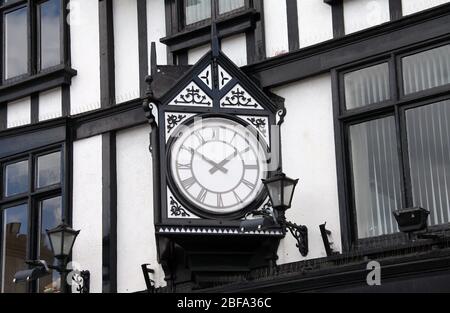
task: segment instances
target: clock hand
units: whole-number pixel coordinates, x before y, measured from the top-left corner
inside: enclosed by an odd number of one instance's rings
[[[235,151],[227,157],[212,168],[208,171],[212,174],[213,174],[218,170],[229,162],[240,153],[244,153],[250,150],[250,148],[248,147],[239,153],[236,148]]]
[[[217,163],[206,157],[202,154],[196,150],[192,148],[190,148],[191,153],[199,155],[201,158],[210,164],[215,168],[217,168],[215,172],[214,170],[214,173],[218,170],[226,174],[229,171],[222,166]]]

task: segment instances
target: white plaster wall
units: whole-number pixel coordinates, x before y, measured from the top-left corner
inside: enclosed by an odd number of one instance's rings
[[[247,64],[246,34],[242,33],[244,34],[240,34],[222,39],[221,44],[221,49],[225,55],[227,55],[235,64],[239,66],[243,66]]]
[[[75,115],[83,112],[100,108],[100,67],[99,38],[99,22],[98,1],[70,1],[70,12],[71,56],[72,67],[78,71],[77,75],[72,79],[71,90],[71,114]]]
[[[118,292],[128,292],[141,291],[146,289],[140,266],[145,263],[150,263],[155,271],[155,278],[158,286],[165,285],[163,269],[158,265],[153,216],[152,158],[148,150],[150,127],[146,125],[122,131],[117,133],[117,143],[116,147],[117,153],[117,245],[118,249],[117,266]]]
[[[332,18],[331,6],[322,1],[312,0],[297,0],[298,20],[299,27],[300,47],[301,48],[334,38],[333,37]]]
[[[90,284],[91,292],[96,293],[102,292],[102,135],[93,137],[74,142],[73,149],[73,228],[81,230],[73,249],[73,261],[79,264],[81,269],[86,269],[90,271],[91,275]]]
[[[62,92],[61,88],[56,88],[39,94],[39,121],[43,121],[55,118],[62,117]]]
[[[31,101],[30,96],[13,102],[9,102],[7,105],[7,127],[9,128],[16,127],[32,123],[31,122]]]
[[[390,20],[389,4],[389,0],[344,0],[344,15],[345,33],[348,34],[354,32],[380,24],[386,22]]]
[[[286,2],[284,1],[264,0],[263,4],[264,6],[264,18],[266,49],[266,53],[267,57],[271,57],[282,54],[287,53],[289,49],[287,26],[287,21]]]
[[[149,74],[151,69],[150,52],[151,42],[156,42],[157,62],[159,65],[163,65],[167,64],[167,50],[165,45],[160,42],[160,39],[166,36],[165,19],[165,10],[164,1],[158,0],[147,0],[147,28],[149,47],[148,51],[149,55]]]
[[[402,5],[403,15],[406,15],[418,12],[419,11],[431,8],[435,6],[450,2],[449,0],[402,0]]]
[[[198,61],[209,51],[211,47],[210,44],[205,45],[201,46],[188,50],[188,64],[193,65]]]
[[[134,99],[139,98],[140,94],[139,86],[139,58],[138,35],[137,8],[137,0],[113,0],[114,45],[115,67],[115,91],[116,105]]]
[[[319,229],[319,225],[327,221],[327,229],[332,230],[332,241],[335,249],[340,251],[341,244],[337,187],[337,181],[331,89],[331,79],[329,73],[271,90],[285,99],[287,113],[285,121],[281,128],[283,156],[283,171],[292,178],[300,178],[294,195],[292,207],[286,214],[288,219],[298,224],[302,224],[308,226],[309,248],[308,259],[322,257],[326,255]],[[279,264],[293,262],[303,259],[295,245],[297,241],[288,234],[285,239],[281,241],[278,252]]]

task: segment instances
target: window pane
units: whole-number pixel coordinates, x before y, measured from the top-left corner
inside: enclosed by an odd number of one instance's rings
[[[23,193],[28,191],[29,181],[28,165],[28,161],[23,161],[7,165],[5,171],[5,196],[11,196]]]
[[[353,178],[353,187],[356,210],[358,237],[364,238],[397,232],[398,228],[394,218],[392,212],[401,207],[401,194],[395,123],[394,117],[388,117],[350,126],[351,151]]]
[[[210,18],[211,14],[211,5],[210,0],[185,0],[185,13],[186,25],[187,25],[198,22],[202,20]]]
[[[450,84],[450,45],[445,46],[402,58],[403,70],[404,93],[408,94],[447,84]]]
[[[51,229],[59,225],[62,221],[62,201],[61,197],[56,197],[54,198],[45,200],[41,202],[40,207],[41,226],[40,227],[40,259],[45,260],[49,264],[53,264],[53,255],[49,240],[45,230]],[[60,277],[56,271],[53,271],[51,275],[44,277],[39,280],[39,292],[49,293],[60,291]]]
[[[222,14],[228,12],[244,7],[244,0],[219,0],[219,14]]]
[[[40,188],[60,183],[61,179],[61,152],[57,152],[39,157],[38,156],[37,167],[38,165],[37,174],[37,188]]]
[[[412,109],[406,111],[408,145],[414,205],[422,207],[430,211],[429,225],[434,225],[446,223],[450,222],[450,120],[450,100]]]
[[[390,99],[389,74],[389,67],[387,63],[377,65],[373,66],[345,74],[344,77],[346,108],[348,109],[352,109],[384,101]]]
[[[28,211],[26,204],[10,208],[3,210],[3,216],[2,235],[3,233],[1,254],[2,260],[2,276],[3,280],[2,285],[2,292],[9,293],[22,293],[26,292],[26,284],[22,283],[18,284],[13,283],[13,279],[16,272],[23,270],[27,268],[25,261],[27,257],[28,219]]]
[[[28,57],[27,25],[27,14],[28,10],[26,6],[6,14],[4,17],[5,39],[5,79],[28,73]]]
[[[43,69],[60,64],[60,22],[61,0],[50,0],[39,5],[40,21],[40,68]]]

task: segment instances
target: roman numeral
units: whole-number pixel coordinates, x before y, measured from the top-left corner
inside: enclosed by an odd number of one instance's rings
[[[180,170],[190,170],[192,169],[192,165],[190,163],[186,164],[177,163],[177,168]]]
[[[181,182],[182,185],[186,190],[192,187],[196,182],[195,178],[193,177],[189,177],[191,178],[188,178],[182,181]]]
[[[239,196],[234,190],[233,193],[233,194],[237,201],[237,202],[242,203],[243,202],[241,198]]]
[[[240,152],[238,153],[243,154],[249,151],[250,149],[250,147],[248,147],[246,148]]]
[[[204,138],[200,133],[199,131],[195,131],[193,134],[200,140],[201,144],[204,144],[206,142]]]
[[[259,169],[259,166],[257,165],[253,165],[245,164],[244,167],[245,170],[255,170]]]
[[[253,190],[256,186],[256,185],[250,182],[245,179],[244,179],[240,182],[243,184],[249,188],[249,189]]]
[[[220,137],[218,136],[220,135],[219,132],[219,128],[212,128],[212,138],[210,139],[215,140],[219,140]]]
[[[233,136],[230,141],[231,144],[235,139],[237,135],[237,132],[234,132]]]
[[[199,193],[197,197],[197,200],[200,202],[204,203],[206,196],[208,192],[206,189],[202,188],[202,189]]]
[[[217,207],[222,208],[224,207],[223,199],[221,194],[219,192],[217,195]]]
[[[184,145],[182,145],[180,149],[186,150],[187,151],[191,153],[192,154],[194,154],[194,152],[193,148],[189,147],[187,147]]]

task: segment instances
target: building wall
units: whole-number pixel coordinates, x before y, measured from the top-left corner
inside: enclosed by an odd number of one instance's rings
[[[151,42],[155,42],[158,59],[157,62],[159,65],[163,65],[167,64],[167,49],[165,45],[160,42],[160,38],[166,37],[165,16],[165,10],[164,1],[154,0],[147,0],[147,32],[149,47]],[[151,68],[150,53],[150,49],[148,50],[149,54],[149,69]]]
[[[71,90],[71,114],[73,115],[100,108],[100,61],[99,38],[99,18],[98,1],[70,1],[70,20],[71,52],[71,59],[72,67],[77,70],[77,75],[72,79]]]
[[[372,0],[368,1],[352,0],[344,0],[344,13],[345,33],[348,34],[354,32],[380,24],[386,22],[390,21],[389,4],[389,0]]]
[[[266,48],[266,53],[267,57],[271,57],[279,55],[285,53],[289,51],[289,46],[287,28],[287,21],[286,2],[282,1],[264,0],[264,17]]]
[[[39,94],[39,107],[38,111],[39,113],[38,120],[41,121],[49,120],[55,118],[62,117],[62,91],[61,86],[57,88],[53,89]]]
[[[29,96],[25,98],[21,99],[11,102],[7,104],[7,127],[9,128],[16,127],[28,124],[31,122],[31,100]]]
[[[115,73],[115,97],[116,105],[139,97],[140,93],[139,74],[139,61],[138,38],[137,4],[136,0],[113,0],[114,41]]]
[[[330,74],[325,74],[271,90],[284,98],[287,112],[285,121],[281,128],[282,143],[283,171],[292,178],[300,178],[295,192],[291,208],[286,214],[289,221],[308,226],[309,251],[307,259],[322,257],[326,255],[319,229],[319,225],[327,221],[327,229],[331,230],[335,250],[340,252],[340,228],[337,184],[333,118]],[[278,252],[279,264],[293,262],[303,259],[296,247],[296,240],[288,234],[281,242]]]
[[[310,0],[297,0],[297,10],[298,18],[299,36],[300,48],[301,48],[328,40],[333,38],[332,17],[332,11],[331,6],[322,1]],[[271,12],[266,13],[270,14]]]
[[[91,292],[102,292],[102,135],[76,141],[73,146],[73,228],[81,230],[73,249],[73,261],[77,263],[82,270],[88,269],[91,274],[90,284]]]
[[[424,10],[446,3],[450,2],[449,0],[402,0],[402,5],[403,15],[407,15],[418,12]]]
[[[149,263],[156,271],[155,280],[159,286],[164,285],[164,273],[157,261],[155,236],[153,218],[154,206],[153,208],[152,159],[148,149],[149,141],[150,126],[144,125],[118,132],[116,148],[117,155],[117,256],[118,292],[132,292],[146,289],[141,269],[141,264]]]

